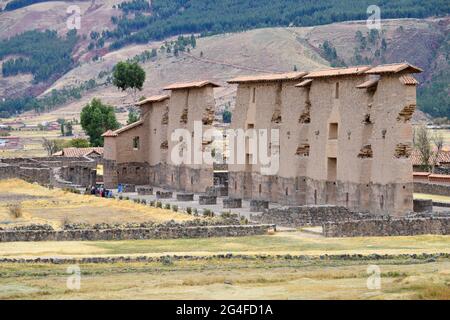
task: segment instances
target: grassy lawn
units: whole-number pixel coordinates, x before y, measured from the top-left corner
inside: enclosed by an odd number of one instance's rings
[[[25,264],[0,263],[0,299],[450,299],[450,260],[441,258],[430,261],[394,258],[390,260],[360,261],[326,260],[283,260],[279,259],[253,260],[232,259],[226,260],[175,261],[170,263],[152,262],[144,263],[80,264],[81,278],[80,290],[69,290],[66,285],[68,278],[67,265]],[[367,284],[369,275],[367,269],[370,264],[378,266],[381,278],[381,289],[368,289]]]
[[[32,184],[16,179],[0,181],[0,190],[2,190],[0,197],[0,227],[29,224],[31,223],[42,224],[49,224],[56,228],[60,228],[64,222],[77,223],[90,223],[88,224],[104,223],[147,222],[147,221],[162,222],[171,220],[182,221],[193,219],[190,215],[175,212],[168,210],[160,209],[133,203],[132,201],[108,199],[85,195],[81,195],[68,192],[58,189],[51,190],[35,184]],[[22,211],[22,216],[18,218],[11,217],[8,206],[10,203],[19,203]]]

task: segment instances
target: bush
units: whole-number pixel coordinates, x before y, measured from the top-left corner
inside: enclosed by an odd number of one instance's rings
[[[188,214],[192,214],[192,208],[191,207],[187,207],[186,209],[186,213]]]
[[[178,212],[178,206],[176,205],[172,205],[172,211],[177,212]]]
[[[168,265],[166,266],[173,265],[173,261],[171,257],[169,256],[165,256],[161,258],[161,261],[163,265]]]
[[[153,207],[155,206],[155,202],[154,201],[150,201],[149,205]]]
[[[203,211],[203,215],[207,217],[214,217],[214,212],[212,210],[208,209],[204,209]]]
[[[196,208],[194,208],[193,211],[194,216],[198,216],[198,209]]]
[[[121,200],[123,200],[123,196],[121,195],[119,195],[118,199]]]
[[[156,201],[156,207],[158,208],[162,208],[162,204],[159,200],[157,203]]]
[[[9,212],[12,217],[17,219],[22,217],[23,215],[22,208],[20,203],[14,203],[16,204],[12,204],[8,205],[8,208]]]
[[[167,210],[170,210],[171,207],[170,204],[165,204],[164,208]]]

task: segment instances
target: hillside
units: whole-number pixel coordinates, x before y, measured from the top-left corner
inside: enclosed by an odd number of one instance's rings
[[[245,32],[211,36],[198,39],[196,48],[191,48],[190,53],[185,52],[176,57],[172,53],[168,54],[159,50],[163,42],[154,42],[148,45],[139,45],[129,46],[107,54],[98,61],[83,63],[56,81],[46,92],[74,86],[93,78],[101,84],[105,80],[97,77],[101,71],[109,72],[117,61],[131,58],[146,50],[158,49],[158,56],[141,64],[147,73],[147,77],[142,95],[147,96],[161,92],[161,88],[172,82],[200,79],[211,79],[225,86],[217,91],[218,104],[222,106],[233,102],[234,86],[228,86],[224,81],[238,75],[258,73],[263,70],[270,72],[292,71],[295,65],[298,70],[309,70],[323,68],[329,66],[330,62],[326,60],[320,47],[325,41],[329,41],[336,49],[338,57],[350,65],[359,42],[354,38],[357,31],[367,32],[363,21],[322,26],[299,28],[278,28],[258,29]],[[440,70],[439,63],[442,53],[435,49],[442,39],[448,27],[449,18],[444,19],[408,20],[394,20],[384,21],[383,28],[384,32],[382,36],[387,41],[387,48],[383,56],[384,62],[409,61],[424,68],[424,74],[417,77],[422,81],[427,81]],[[94,97],[100,97],[106,102],[116,106],[128,105],[132,103],[132,95],[128,95],[107,84],[88,91],[80,99],[64,105],[58,110],[52,111],[55,115],[73,118],[87,102]],[[411,42],[418,42],[413,48]],[[383,62],[379,60],[374,59],[374,63]]]
[[[77,117],[79,110],[95,95],[116,106],[125,106],[132,103],[132,96],[118,91],[109,84],[110,71],[116,62],[154,51],[156,55],[139,61],[148,73],[142,96],[160,92],[160,88],[171,82],[207,78],[223,83],[225,87],[217,91],[220,106],[232,105],[234,87],[225,85],[225,79],[244,74],[316,69],[330,66],[386,63],[406,60],[423,68],[426,72],[418,77],[422,83],[418,99],[421,108],[435,116],[445,115],[448,95],[443,94],[449,70],[448,48],[449,18],[405,19],[383,20],[381,32],[369,33],[365,21],[336,23],[311,27],[293,27],[300,25],[319,24],[346,19],[366,18],[367,14],[362,8],[366,4],[363,0],[353,8],[348,0],[324,5],[320,3],[299,5],[290,0],[269,3],[251,14],[251,3],[247,0],[238,3],[226,1],[222,3],[214,1],[207,6],[196,0],[152,1],[152,7],[142,0],[72,1],[55,1],[30,4],[36,0],[10,0],[7,4],[14,2],[18,8],[0,13],[0,39],[5,49],[14,40],[20,44],[21,33],[31,30],[56,30],[59,37],[52,42],[69,42],[66,23],[68,16],[66,10],[69,5],[78,5],[81,10],[81,29],[76,31],[77,42],[73,49],[70,62],[64,51],[60,52],[58,67],[47,68],[45,54],[50,57],[54,54],[51,45],[43,52],[39,46],[41,41],[32,44],[32,52],[39,52],[29,61],[30,45],[22,45],[23,49],[0,51],[2,70],[0,74],[0,96],[7,100],[0,102],[0,116],[12,116],[15,110],[50,110],[59,116]],[[383,17],[396,16],[426,16],[434,13],[445,14],[449,8],[445,2],[434,0],[419,8],[414,0],[405,0],[409,5],[400,10],[398,1],[382,6]],[[172,35],[181,32],[201,33],[195,47],[180,48]],[[167,21],[159,35],[149,32],[162,21]],[[290,25],[292,27],[260,28],[266,26]],[[249,28],[257,29],[233,33],[222,33],[228,31],[237,31]],[[39,101],[22,97],[39,96]],[[204,9],[205,17],[199,17],[198,12]],[[217,24],[207,24],[215,16]],[[221,7],[223,16],[217,16]],[[33,37],[42,38],[37,32]]]

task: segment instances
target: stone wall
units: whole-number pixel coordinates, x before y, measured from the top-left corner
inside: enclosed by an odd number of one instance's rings
[[[347,221],[355,219],[367,219],[374,216],[366,214],[359,214],[353,213],[344,207],[325,205],[318,206],[307,206],[285,207],[274,208],[266,210],[260,215],[252,215],[250,219],[263,223],[268,223],[286,227],[318,226],[319,226],[326,222],[337,221]]]
[[[31,183],[36,182],[42,185],[46,185],[50,184],[51,180],[51,168],[36,168],[16,166],[14,165],[0,164],[0,180],[4,179],[8,179],[17,178],[27,181]]]
[[[389,219],[375,219],[355,221],[331,222],[323,224],[323,234],[327,237],[352,237],[385,236],[408,236],[426,234],[435,234],[446,235],[450,234],[450,217],[427,217],[425,218],[411,218]]]
[[[417,193],[431,194],[438,195],[442,195],[446,196],[450,195],[450,185],[441,185],[437,184],[427,183],[414,182],[414,192]]]
[[[259,225],[223,225],[219,226],[167,227],[139,228],[92,229],[64,230],[6,230],[0,231],[0,242],[29,241],[86,241],[109,240],[127,240],[150,239],[166,239],[189,238],[228,237],[248,236],[265,234],[270,229],[275,229],[274,225],[264,224]]]

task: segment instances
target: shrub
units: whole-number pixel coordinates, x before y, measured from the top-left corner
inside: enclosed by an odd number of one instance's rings
[[[207,217],[214,217],[214,212],[212,210],[208,209],[204,209],[203,211],[203,215]]]
[[[147,203],[148,202],[144,199],[142,199],[141,202],[141,204],[146,205]]]
[[[162,204],[159,200],[157,203],[156,201],[156,207],[158,208],[162,208]]]
[[[188,214],[192,214],[192,208],[191,207],[187,207],[186,209],[186,213]]]
[[[173,265],[173,261],[172,257],[168,256],[165,256],[161,258],[161,261],[163,265],[168,265],[166,266]]]
[[[172,205],[172,209],[174,212],[178,212],[178,206],[176,205]]]
[[[8,205],[8,209],[10,214],[13,218],[21,218],[23,215],[22,208],[20,203],[14,203],[16,204],[12,204]]]
[[[194,216],[198,216],[198,209],[196,208],[194,208],[193,211]]]
[[[121,200],[123,199],[123,196],[121,195],[119,195],[118,199]]]
[[[171,207],[170,204],[165,204],[164,208],[168,210],[170,210]]]
[[[155,202],[154,201],[150,201],[149,205],[153,207],[155,206]]]

